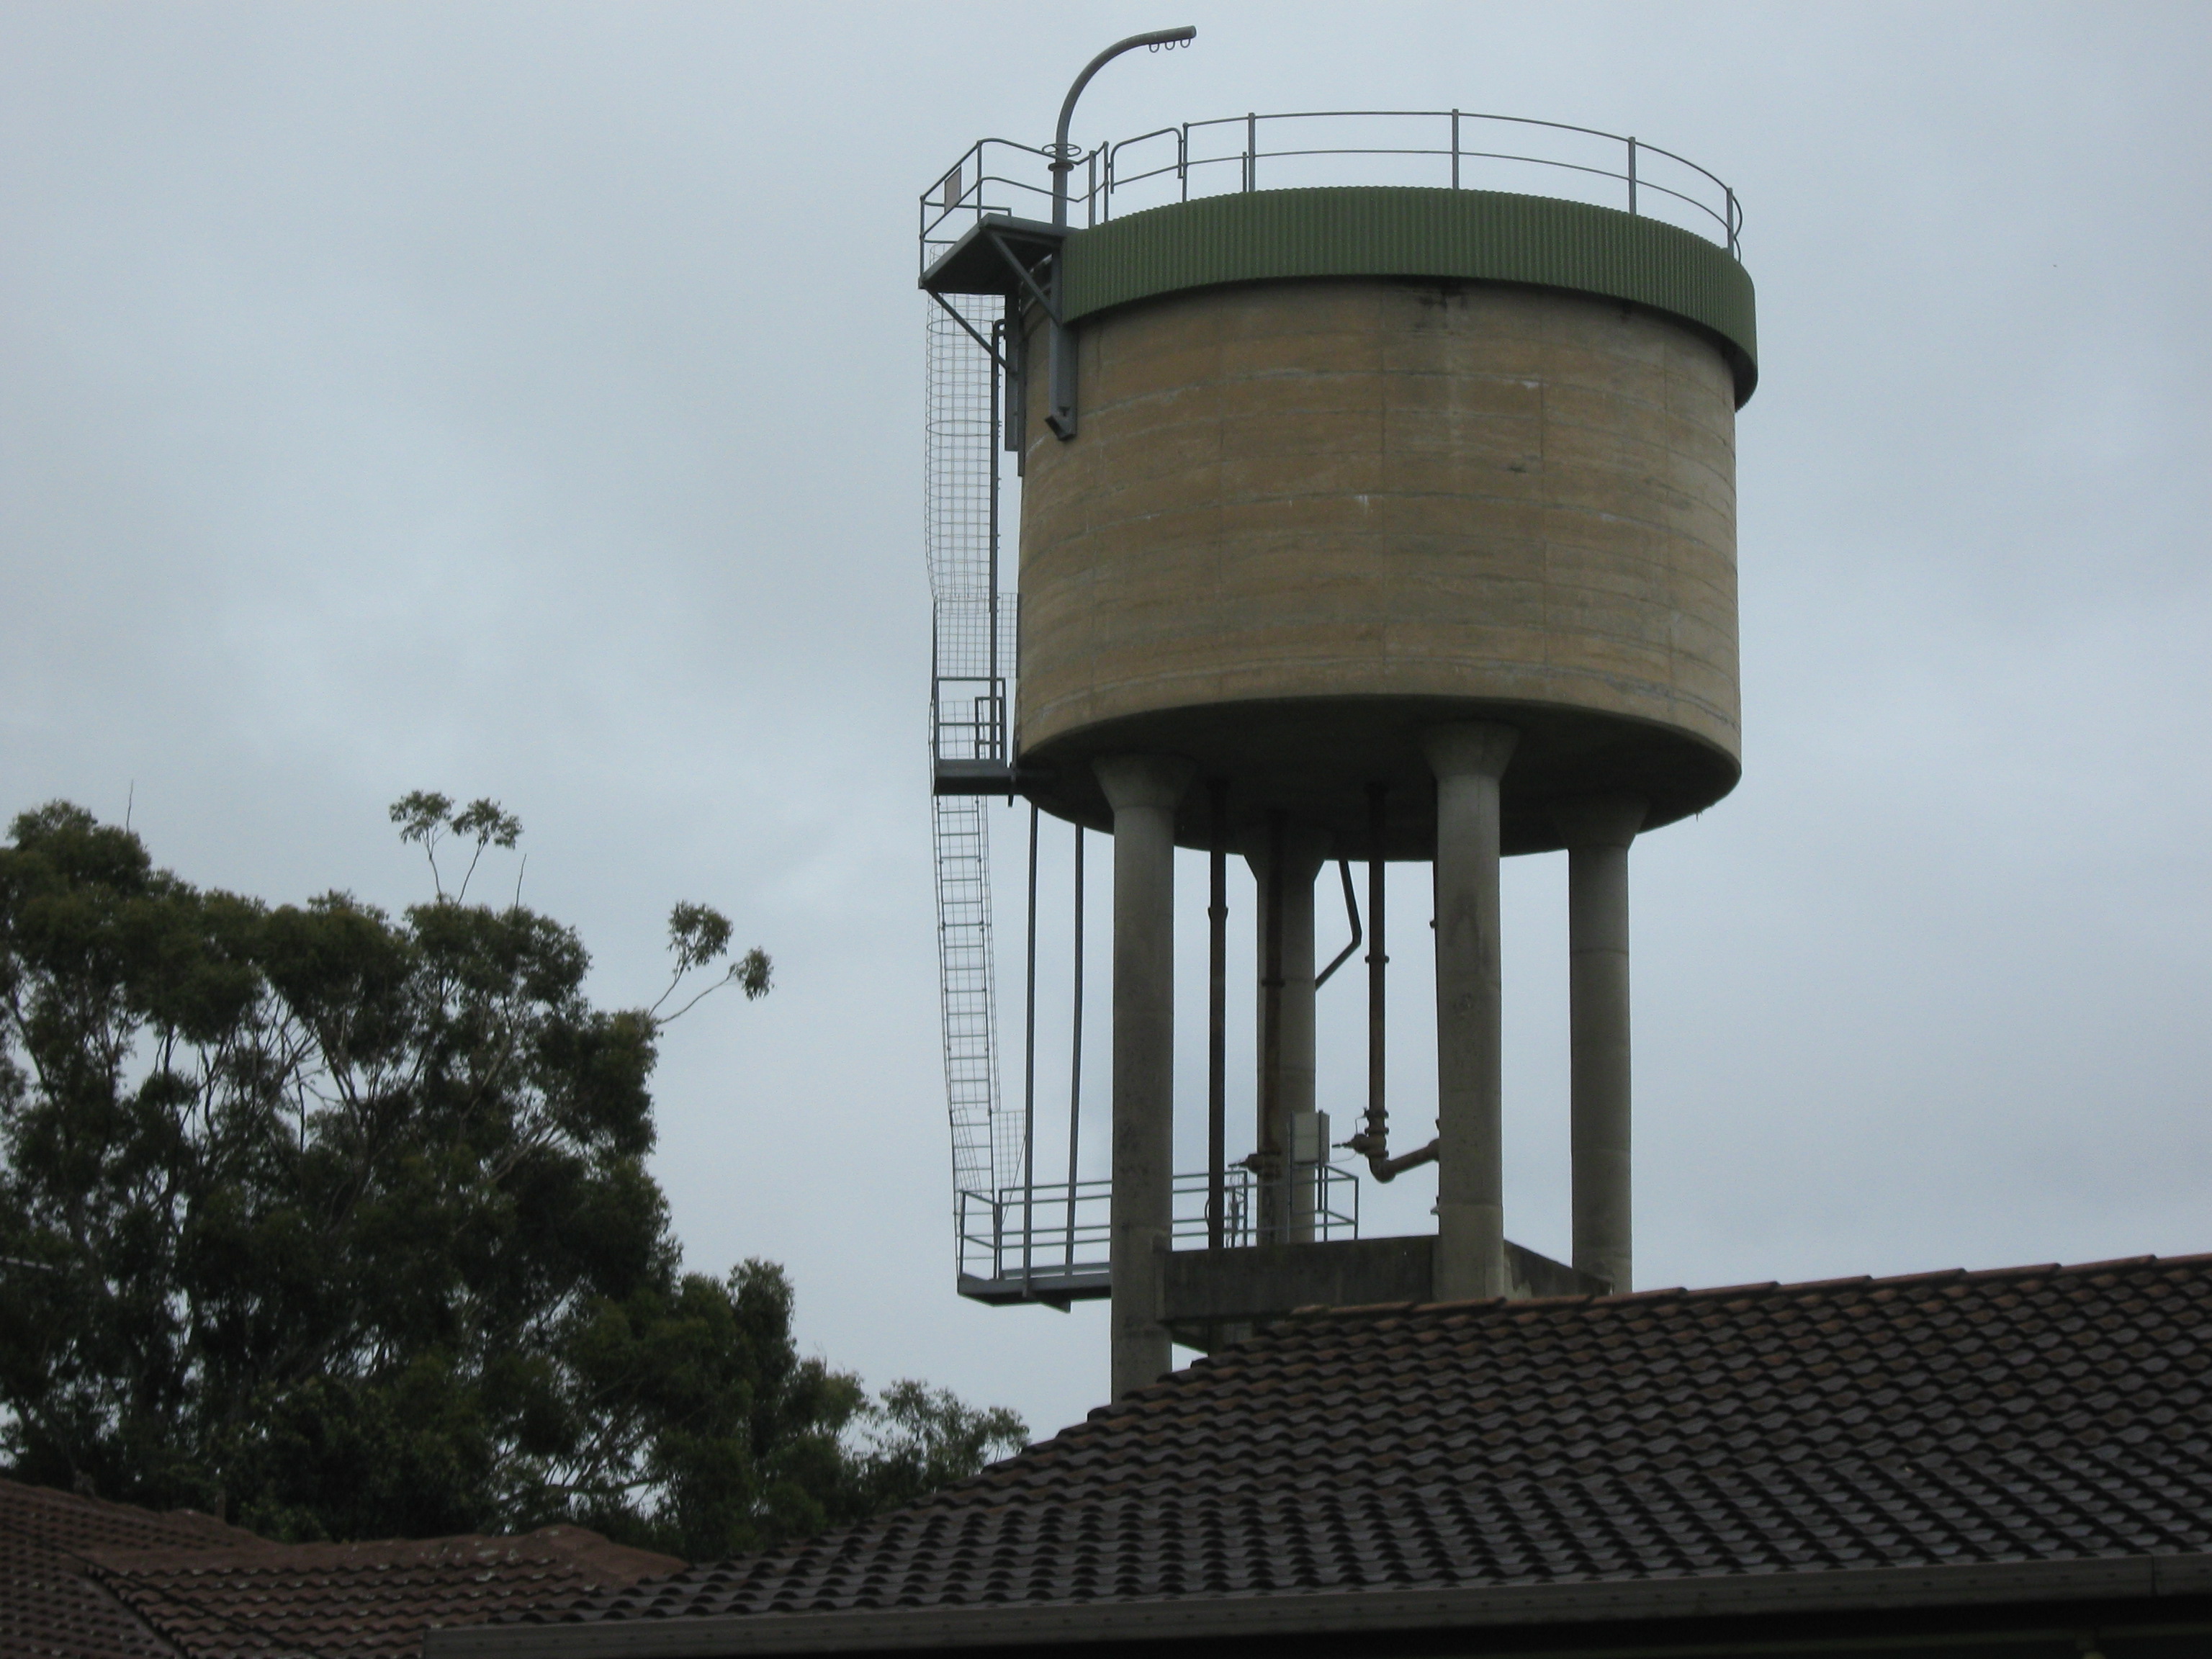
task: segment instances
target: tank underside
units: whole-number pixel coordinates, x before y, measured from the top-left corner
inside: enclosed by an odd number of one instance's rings
[[[1555,850],[1565,845],[1550,816],[1559,806],[1591,797],[1632,793],[1651,802],[1647,830],[1699,812],[1734,788],[1741,767],[1730,753],[1666,726],[1571,708],[1448,697],[1369,696],[1219,703],[1139,714],[1084,729],[1019,759],[1019,789],[1049,814],[1108,831],[1112,816],[1091,768],[1096,758],[1133,752],[1176,755],[1195,763],[1197,780],[1178,809],[1176,841],[1188,848],[1210,848],[1214,834],[1211,778],[1227,781],[1230,832],[1242,836],[1275,809],[1334,836],[1334,857],[1370,857],[1370,787],[1385,786],[1386,860],[1429,860],[1435,850],[1434,785],[1420,734],[1437,725],[1479,720],[1510,726],[1522,735],[1502,784],[1503,852],[1510,855]]]

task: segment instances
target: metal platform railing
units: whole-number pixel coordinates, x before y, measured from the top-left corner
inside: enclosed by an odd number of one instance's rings
[[[957,1194],[960,1293],[987,1302],[1083,1300],[1109,1294],[1110,1182],[1100,1179],[1076,1182],[1002,1187],[993,1192],[963,1190]],[[1317,1243],[1358,1238],[1359,1183],[1352,1169],[1309,1165],[1299,1168],[1291,1179],[1311,1182],[1314,1206],[1310,1237]],[[1241,1165],[1227,1171],[1224,1245],[1233,1248],[1283,1241],[1291,1230],[1261,1226],[1260,1178]],[[1171,1237],[1177,1248],[1203,1247],[1207,1238],[1208,1176],[1202,1172],[1174,1177]]]
[[[1438,188],[1498,190],[1581,200],[1665,221],[1703,235],[1741,258],[1741,208],[1731,187],[1701,166],[1638,138],[1563,123],[1453,110],[1405,112],[1352,111],[1257,113],[1184,123],[1078,151],[1069,179],[1069,222],[1081,228],[1168,203],[1239,191],[1348,185],[1415,185]],[[976,143],[920,198],[921,262],[924,270],[985,214],[1047,219],[1052,195],[1049,148],[986,138]]]
[[[938,762],[985,762],[1004,766],[1008,763],[1007,741],[1011,676],[1006,672],[1017,659],[1018,598],[1012,593],[1000,594],[955,593],[935,599],[932,690],[933,755]]]

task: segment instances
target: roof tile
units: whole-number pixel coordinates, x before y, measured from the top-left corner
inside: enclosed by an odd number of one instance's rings
[[[537,1606],[558,1607],[682,1567],[674,1559],[619,1547],[582,1528],[551,1527],[517,1537],[459,1536],[432,1540],[207,1549],[103,1550],[90,1556],[99,1583],[190,1659],[228,1659],[260,1654],[395,1655],[418,1652],[425,1627],[479,1624],[502,1612]]]
[[[281,1545],[190,1510],[163,1513],[0,1480],[0,1656],[33,1659],[248,1659],[248,1656],[363,1656],[417,1653],[426,1626],[477,1623],[526,1605],[568,1606],[580,1597],[669,1575],[684,1565],[675,1559],[619,1547],[582,1528],[551,1527],[516,1539],[475,1537],[312,1545]]]
[[[2212,1256],[1658,1291],[1522,1302],[1311,1311],[1112,1404],[1019,1456],[894,1514],[830,1536],[586,1598],[567,1613],[508,1615],[578,1620],[1562,1582],[2048,1559],[2212,1548]]]

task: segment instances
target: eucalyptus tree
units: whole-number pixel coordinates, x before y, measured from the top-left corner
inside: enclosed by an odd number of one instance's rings
[[[194,1505],[282,1538],[425,1535],[572,1521],[696,1559],[769,1543],[875,1511],[1019,1445],[1019,1420],[912,1382],[872,1400],[854,1377],[796,1351],[791,1286],[773,1262],[750,1260],[720,1278],[684,1271],[663,1196],[646,1163],[655,1139],[649,1081],[668,1023],[714,989],[766,996],[773,964],[759,948],[731,957],[732,924],[709,906],[679,903],[670,917],[671,981],[650,1006],[603,1009],[584,994],[588,955],[575,932],[521,905],[468,902],[486,852],[515,848],[521,825],[496,805],[418,792],[393,805],[392,822],[429,860],[434,896],[394,916],[340,891],[288,906],[193,886],[154,864],[138,836],[63,802],[21,814],[0,855],[0,1445],[16,1477],[161,1506]]]

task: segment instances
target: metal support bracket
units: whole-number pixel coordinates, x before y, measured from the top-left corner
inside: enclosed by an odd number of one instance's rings
[[[1038,284],[1031,270],[1022,262],[1000,234],[987,227],[982,237],[994,248],[1011,268],[1021,284],[1036,301],[1056,326],[1061,324],[1060,310],[1056,295],[1059,286],[1058,268],[1060,256],[1056,250],[1050,257],[1054,266],[1053,293],[1049,294]]]
[[[1063,318],[1061,300],[1064,247],[1055,249],[1050,257],[1049,290],[1039,284],[1034,273],[998,234],[987,228],[982,235],[998,252],[1045,315],[1048,334],[1048,404],[1044,423],[1063,442],[1075,436],[1075,365],[1072,330]]]
[[[1066,389],[1064,400],[1056,394],[1048,401],[1047,425],[1065,437],[1073,432],[1073,365],[1061,306],[1060,249],[1067,234],[1065,227],[996,215],[986,215],[924,271],[919,284],[944,305],[969,337],[989,353],[1009,392],[1003,446],[1019,455],[1028,404],[1026,351],[1018,341],[1019,308],[1032,303],[1043,313],[1048,335],[1048,364],[1066,363],[1051,385]],[[997,348],[946,300],[948,295],[993,295],[1004,296],[1009,313],[1003,349]]]
[[[1012,765],[1004,761],[939,757],[933,762],[933,794],[943,796],[1003,796],[1011,799],[1022,794],[1022,781]]]
[[[1075,436],[1075,361],[1073,345],[1073,331],[1063,318],[1061,302],[1064,245],[1050,255],[1049,290],[1039,284],[1035,275],[998,234],[986,228],[982,237],[995,249],[1046,317],[1048,333],[1048,405],[1044,423],[1063,442]]]
[[[1051,355],[1048,358],[1048,392],[1054,403],[1044,415],[1044,423],[1062,443],[1075,435],[1075,331],[1055,317],[1047,326],[1051,331]],[[1060,288],[1060,272],[1053,272],[1053,288]]]
[[[1063,442],[1077,435],[1076,395],[1077,365],[1073,330],[1060,319],[1056,304],[1048,309],[1048,405],[1044,424]],[[1056,296],[1060,288],[1060,261],[1055,258],[1052,284]]]

